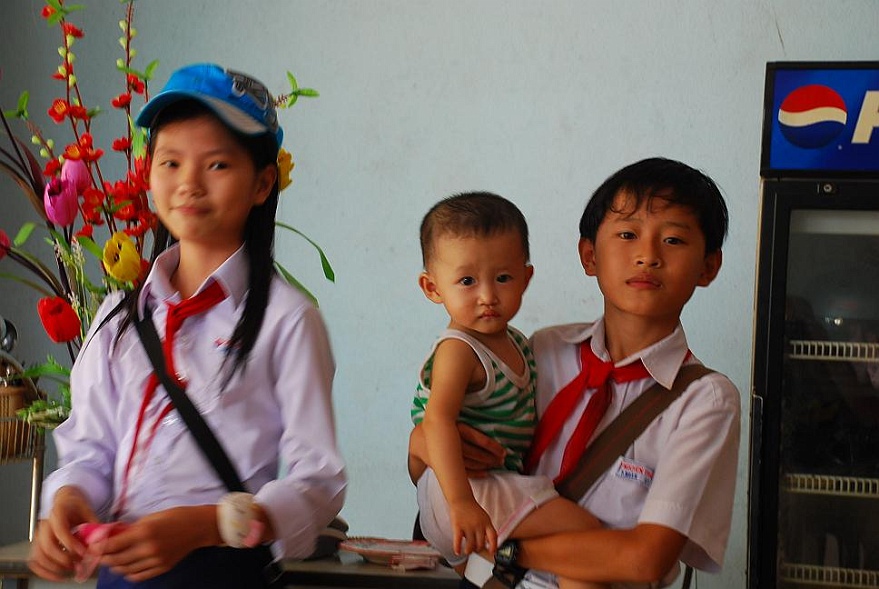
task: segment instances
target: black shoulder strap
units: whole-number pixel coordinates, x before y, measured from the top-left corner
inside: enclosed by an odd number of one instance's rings
[[[151,310],[147,307],[144,311],[144,317],[135,319],[135,325],[145,349],[153,365],[155,373],[181,416],[195,438],[203,454],[210,462],[229,491],[234,492],[245,492],[246,490],[229,458],[212,431],[185,392],[168,374],[160,341],[151,317]]]
[[[179,413],[197,442],[201,451],[210,462],[225,485],[230,492],[246,492],[234,466],[212,431],[185,392],[168,374],[159,338],[152,320],[150,307],[146,306],[143,317],[136,317],[134,322],[139,335],[156,374]],[[263,568],[262,575],[267,587],[281,587],[283,571],[267,544],[262,544],[254,548],[262,553],[268,564]]]

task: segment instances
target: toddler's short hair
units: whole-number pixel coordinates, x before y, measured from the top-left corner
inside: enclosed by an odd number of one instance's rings
[[[714,181],[704,173],[678,161],[657,157],[642,160],[626,166],[608,178],[595,192],[589,201],[580,220],[580,237],[594,242],[600,225],[607,213],[612,210],[616,197],[623,191],[634,198],[636,209],[645,201],[650,202],[656,197],[672,205],[686,207],[696,215],[705,238],[706,253],[712,253],[721,249],[728,230],[728,211],[723,197]]]
[[[448,197],[435,204],[423,218],[420,229],[420,239],[423,263],[425,270],[434,253],[435,241],[439,236],[446,235],[457,237],[487,237],[504,231],[518,231],[527,262],[530,258],[527,223],[521,211],[510,201],[496,194],[485,192],[467,192]]]

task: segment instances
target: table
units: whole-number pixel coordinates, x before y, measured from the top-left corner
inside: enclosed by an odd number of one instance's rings
[[[285,572],[284,582],[298,589],[327,587],[406,589],[457,589],[459,581],[458,575],[450,569],[440,566],[432,570],[397,571],[385,566],[366,562],[358,555],[342,551],[337,557],[310,561],[286,561],[282,564]],[[26,564],[29,547],[29,542],[22,542],[0,548],[0,579],[20,579],[18,587],[26,587],[30,574]]]

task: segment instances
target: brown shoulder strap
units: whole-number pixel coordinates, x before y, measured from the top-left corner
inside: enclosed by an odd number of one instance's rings
[[[692,382],[713,371],[705,366],[694,364],[681,367],[671,389],[667,390],[657,382],[636,399],[590,444],[571,473],[556,485],[561,495],[576,502],[583,497],[592,485],[634,441],[659,414],[681,395]]]
[[[670,390],[656,383],[643,393],[615,418],[611,424],[596,437],[583,454],[572,472],[555,486],[562,496],[577,502],[583,497],[592,485],[637,438],[656,417],[687,389],[691,383],[712,372],[710,368],[697,364],[682,366]],[[492,576],[482,585],[482,589],[505,589],[508,585],[496,576]],[[688,589],[693,570],[687,565],[683,588]]]

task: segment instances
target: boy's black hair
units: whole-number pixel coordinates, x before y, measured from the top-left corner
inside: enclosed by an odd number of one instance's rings
[[[465,192],[445,198],[434,205],[423,218],[420,228],[420,239],[423,263],[425,268],[434,255],[435,240],[442,235],[451,235],[457,237],[488,236],[507,231],[517,231],[521,238],[523,249],[527,262],[530,258],[528,231],[527,223],[521,211],[510,201],[496,194],[488,192]]]
[[[704,173],[678,161],[659,157],[642,160],[624,167],[605,180],[591,197],[579,222],[580,238],[595,241],[599,226],[609,211],[616,211],[613,207],[616,196],[623,192],[635,199],[635,209],[646,200],[648,204],[656,197],[672,205],[686,207],[696,215],[705,238],[706,254],[721,250],[728,228],[728,212],[723,196],[714,181]]]
[[[268,197],[263,204],[253,207],[246,221],[243,236],[249,271],[249,287],[243,312],[237,323],[229,342],[229,349],[234,350],[233,373],[242,367],[254,346],[263,321],[268,303],[271,281],[275,272],[274,265],[274,254],[275,216],[278,203],[279,186],[277,178]],[[271,165],[277,165],[278,147],[274,136],[268,133],[255,136],[243,135],[228,127],[209,109],[196,100],[183,100],[169,105],[157,115],[150,129],[149,152],[151,156],[156,138],[162,127],[170,123],[188,120],[208,115],[224,125],[251,157],[257,171]],[[123,319],[116,337],[118,339],[132,323],[137,312],[137,303],[142,287],[142,282],[134,289],[126,293],[124,298],[102,323],[101,327],[119,312],[123,312]],[[158,256],[176,241],[157,218],[150,264],[151,268]]]

